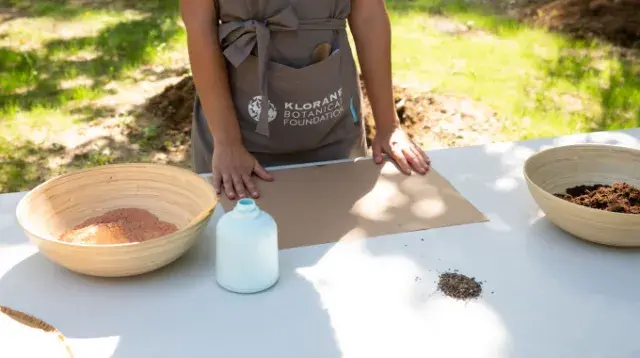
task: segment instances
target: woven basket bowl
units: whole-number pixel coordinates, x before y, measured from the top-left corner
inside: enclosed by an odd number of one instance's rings
[[[30,191],[18,204],[16,214],[19,223],[28,237],[38,248],[40,252],[54,262],[72,271],[92,276],[113,277],[132,276],[152,271],[169,264],[178,258],[193,245],[210,220],[218,200],[215,191],[205,179],[190,171],[168,165],[152,164],[115,164],[76,171],[50,179]],[[66,243],[55,239],[66,229],[72,227],[91,217],[97,216],[114,209],[132,207],[148,210],[162,220],[175,224],[179,229],[174,233],[143,242],[107,245]]]
[[[563,200],[554,196],[553,193],[562,193],[568,188],[579,185],[610,184],[617,181],[640,187],[640,150],[611,145],[591,144],[575,144],[547,149],[533,155],[524,163],[524,175],[531,194],[548,219],[560,228],[578,238],[600,244],[622,247],[640,247],[640,215],[610,212],[586,207]]]

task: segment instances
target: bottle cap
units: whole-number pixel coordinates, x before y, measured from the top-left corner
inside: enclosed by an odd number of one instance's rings
[[[245,198],[238,200],[235,206],[233,211],[238,214],[244,217],[252,217],[258,214],[260,210],[256,204],[255,200],[248,198]]]

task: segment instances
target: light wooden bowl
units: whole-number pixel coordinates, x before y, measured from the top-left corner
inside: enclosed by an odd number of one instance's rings
[[[54,262],[72,271],[94,276],[111,277],[130,276],[153,271],[176,260],[192,246],[208,223],[219,200],[213,188],[205,179],[190,171],[172,166],[157,164],[136,164],[116,164],[80,170],[50,179],[30,191],[19,203],[16,210],[17,220],[30,240],[38,247],[39,251]],[[55,239],[66,229],[74,226],[91,217],[97,216],[111,210],[125,207],[134,207],[148,210],[161,220],[173,223],[178,227],[178,231],[168,235],[142,242],[109,245],[81,244],[62,242]]]
[[[640,150],[612,145],[592,144],[575,144],[547,149],[533,155],[524,163],[524,175],[529,189],[534,199],[549,220],[562,229],[579,238],[600,244],[622,247],[631,247],[640,246],[640,215],[611,212],[581,206],[553,196],[554,193],[564,193],[566,189],[578,185],[611,184],[616,180],[640,187]]]

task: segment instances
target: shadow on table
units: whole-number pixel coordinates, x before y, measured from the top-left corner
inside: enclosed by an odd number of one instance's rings
[[[23,244],[27,243],[27,239],[16,218],[16,208],[20,200],[25,195],[22,193],[6,193],[2,195],[2,199],[0,202],[0,224],[0,232],[1,238],[0,243],[0,247],[6,245]]]
[[[5,246],[17,245],[26,244],[29,242],[28,239],[15,218],[7,218],[7,224],[3,225],[0,225],[0,230],[2,237],[0,243],[0,247]]]
[[[71,339],[113,337],[117,340],[112,358],[198,356],[204,352],[223,357],[279,357],[291,354],[307,358],[329,358],[342,356],[328,315],[313,284],[297,276],[297,268],[314,265],[334,244],[326,244],[323,249],[281,251],[280,261],[281,281],[271,289],[257,295],[237,295],[218,288],[214,274],[214,224],[213,220],[201,240],[177,262],[155,272],[137,277],[114,279],[101,279],[75,274],[57,266],[38,253],[27,258],[15,266],[0,279],[0,295],[1,303],[37,316],[55,326]],[[369,175],[351,190],[344,190],[337,206],[330,196],[320,197],[310,189],[308,183],[278,181],[273,183],[289,184],[290,191],[316,200],[311,202],[333,202],[333,215],[341,217],[340,226],[320,227],[312,214],[301,210],[280,212],[266,208],[280,223],[293,220],[297,225],[305,221],[316,222],[314,230],[328,230],[340,238],[354,228],[357,217],[349,211],[375,184],[381,168],[372,164],[375,175]],[[307,235],[309,225],[301,227],[301,234]]]
[[[565,232],[543,216],[534,222],[526,233],[526,245],[528,256],[539,262],[538,267],[543,270],[546,277],[560,286],[569,287],[573,290],[578,290],[585,298],[596,296],[607,299],[612,304],[637,303],[640,296],[640,285],[628,283],[621,274],[635,275],[640,257],[640,248],[617,248],[593,243],[579,239]]]
[[[445,177],[471,202],[489,218],[490,222],[424,231],[417,235],[400,235],[392,240],[403,240],[404,246],[387,238],[364,240],[365,251],[375,259],[407,259],[418,267],[412,303],[422,325],[444,314],[429,310],[443,297],[436,289],[437,275],[443,271],[456,270],[485,282],[483,286],[483,296],[462,316],[451,315],[448,323],[458,328],[448,333],[444,325],[438,333],[443,341],[450,339],[466,343],[449,349],[449,353],[471,347],[477,356],[507,356],[512,357],[571,356],[577,350],[594,349],[588,356],[610,356],[611,350],[638,353],[636,341],[624,325],[633,323],[629,309],[638,303],[640,286],[635,284],[634,272],[638,269],[640,250],[614,249],[577,240],[557,228],[545,218],[536,220],[539,209],[529,194],[522,173],[522,164],[527,157],[550,144],[593,143],[640,146],[638,139],[622,132],[585,134],[553,141],[531,141],[513,144],[507,143],[488,146],[481,159],[477,148],[465,147],[432,153],[433,166]],[[604,343],[577,347],[566,342],[596,338]],[[477,307],[484,307],[496,315],[480,318]],[[611,328],[611,322],[622,322],[621,329]],[[614,306],[606,312],[597,312],[610,303]],[[457,158],[477,158],[463,160],[464,165],[456,165]],[[585,299],[576,302],[576,293]],[[549,293],[544,290],[553,286]]]
[[[286,356],[287,349],[303,353],[304,357],[340,357],[341,354],[335,341],[331,323],[319,300],[317,293],[310,283],[285,273],[278,284],[268,291],[254,295],[241,295],[228,292],[217,286],[213,272],[214,246],[211,225],[201,241],[178,261],[153,273],[129,278],[101,279],[72,273],[54,264],[41,254],[37,253],[25,259],[0,278],[0,303],[32,314],[55,326],[73,341],[81,338],[105,340],[101,351],[89,353],[91,358],[110,357],[116,358],[161,357],[191,357],[211,355],[226,357]],[[285,257],[281,262],[282,272],[292,272],[296,269]],[[317,261],[323,252],[305,254],[309,263]]]

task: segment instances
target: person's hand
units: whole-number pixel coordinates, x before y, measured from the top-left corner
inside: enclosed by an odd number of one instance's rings
[[[244,198],[249,195],[255,198],[259,197],[259,192],[253,180],[252,175],[254,173],[261,179],[267,181],[272,181],[273,177],[260,165],[253,155],[250,154],[242,144],[234,144],[230,145],[216,145],[212,158],[212,180],[214,188],[219,195],[223,189],[229,199]]]
[[[387,127],[378,130],[372,143],[373,158],[377,164],[381,164],[383,160],[383,154],[386,154],[393,159],[402,172],[406,174],[411,174],[412,169],[421,174],[426,174],[430,167],[430,159],[418,145],[411,140],[404,130],[397,125]]]

